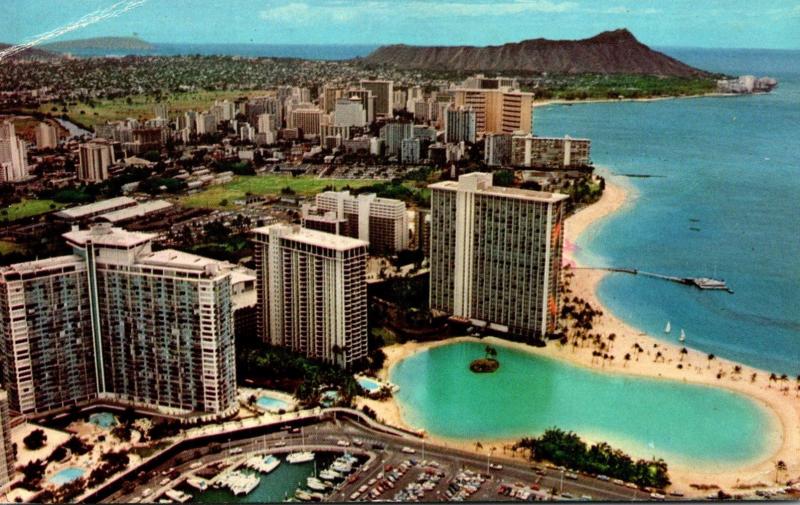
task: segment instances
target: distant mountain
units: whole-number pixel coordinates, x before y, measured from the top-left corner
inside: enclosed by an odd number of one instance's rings
[[[369,64],[390,65],[406,69],[450,70],[455,71],[519,71],[570,74],[594,73],[601,74],[638,74],[685,77],[710,75],[706,72],[689,66],[641,43],[626,28],[602,33],[590,38],[581,40],[549,40],[540,38],[496,46],[477,47],[473,46],[423,46],[391,45],[379,47],[361,61]]]
[[[51,51],[62,52],[66,52],[88,50],[151,50],[154,46],[147,42],[137,37],[99,37],[97,38],[79,39],[55,42],[41,45],[41,47]]]
[[[48,51],[36,48],[28,48],[11,56],[10,59],[23,60],[48,60],[62,58],[62,55]],[[1,51],[13,46],[10,44],[0,43],[0,51]]]

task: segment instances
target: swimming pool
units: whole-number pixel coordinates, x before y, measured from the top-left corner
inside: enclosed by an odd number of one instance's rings
[[[383,384],[373,379],[365,377],[361,377],[357,379],[359,385],[365,390],[370,393],[380,390]]]
[[[289,410],[291,406],[288,402],[276,397],[263,394],[264,395],[259,396],[256,402],[256,405],[261,408],[270,411]]]
[[[322,393],[320,399],[320,404],[325,407],[329,407],[335,404],[339,400],[339,395],[337,391],[333,390],[329,390]]]
[[[99,413],[94,413],[89,416],[89,422],[98,426],[102,428],[110,428],[115,426],[119,423],[115,415],[109,412],[97,412]]]
[[[85,469],[78,467],[69,467],[63,469],[56,473],[47,480],[52,483],[60,486],[71,482],[77,479],[82,477],[85,473]]]

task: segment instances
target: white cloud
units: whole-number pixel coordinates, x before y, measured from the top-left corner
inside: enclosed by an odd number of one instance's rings
[[[315,22],[329,22],[340,23],[350,21],[358,17],[369,18],[419,18],[478,17],[520,15],[528,13],[560,13],[578,10],[578,4],[572,1],[530,0],[506,0],[497,2],[483,1],[478,3],[447,0],[440,2],[418,0],[400,1],[377,0],[358,2],[336,1],[314,4],[303,2],[293,2],[286,4],[274,4],[260,13],[261,18],[270,21],[300,24],[309,24]]]

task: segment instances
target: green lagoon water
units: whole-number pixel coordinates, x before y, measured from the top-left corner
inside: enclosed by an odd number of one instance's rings
[[[390,380],[401,387],[397,395],[407,422],[436,436],[482,442],[536,435],[553,426],[574,431],[589,440],[604,440],[639,457],[663,457],[667,462],[682,465],[698,464],[708,468],[725,468],[750,463],[769,453],[777,445],[772,414],[747,398],[724,390],[663,380],[651,380],[616,374],[601,373],[501,346],[495,346],[501,366],[494,374],[474,374],[468,368],[470,361],[483,355],[485,344],[477,342],[462,342],[435,347],[415,354],[395,365],[390,372]]]

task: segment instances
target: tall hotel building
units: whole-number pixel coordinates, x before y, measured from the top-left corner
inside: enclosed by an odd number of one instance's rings
[[[82,181],[99,182],[108,179],[109,175],[109,168],[115,161],[114,149],[110,142],[104,139],[96,139],[79,146],[79,154],[78,179]]]
[[[15,470],[15,463],[14,450],[11,439],[11,429],[8,396],[5,391],[0,390],[0,492],[11,480]]]
[[[461,176],[457,182],[449,181],[432,184],[431,219],[430,307],[481,326],[527,338],[541,337],[554,330],[559,307],[558,290],[563,238],[562,229],[565,195],[493,186],[491,173],[474,173]]]
[[[0,268],[0,360],[12,410],[25,414],[39,414],[94,400],[115,401],[178,415],[200,412],[219,414],[233,413],[236,409],[235,372],[230,272],[220,268],[220,262],[173,250],[151,251],[153,235],[126,231],[101,223],[88,230],[74,230],[64,235],[74,254]]]
[[[14,123],[11,121],[4,121],[0,126],[0,182],[13,182],[22,180],[28,177],[27,146],[25,142],[16,136]]]
[[[521,131],[525,133],[532,133],[532,119],[534,94],[520,91],[514,85],[515,81],[502,78],[489,79],[480,77],[466,80],[461,87],[450,90],[455,107],[471,107],[476,113],[476,129],[478,134],[493,133],[504,133],[509,134]]]
[[[375,116],[382,116],[388,118],[393,116],[394,102],[394,83],[390,80],[361,80],[360,83],[361,88],[368,90],[376,97],[375,106]]]
[[[326,191],[316,195],[315,202],[318,211],[333,212],[336,218],[346,221],[342,234],[368,242],[371,250],[377,254],[394,253],[408,248],[409,225],[405,202],[400,200],[377,197],[375,193],[352,195],[347,191]]]
[[[358,360],[366,357],[368,352],[366,267],[367,257],[367,243],[360,240],[302,228],[296,225],[276,224],[253,230],[257,276],[258,322],[259,333],[265,341],[273,345],[285,347],[309,357],[349,367]]]

